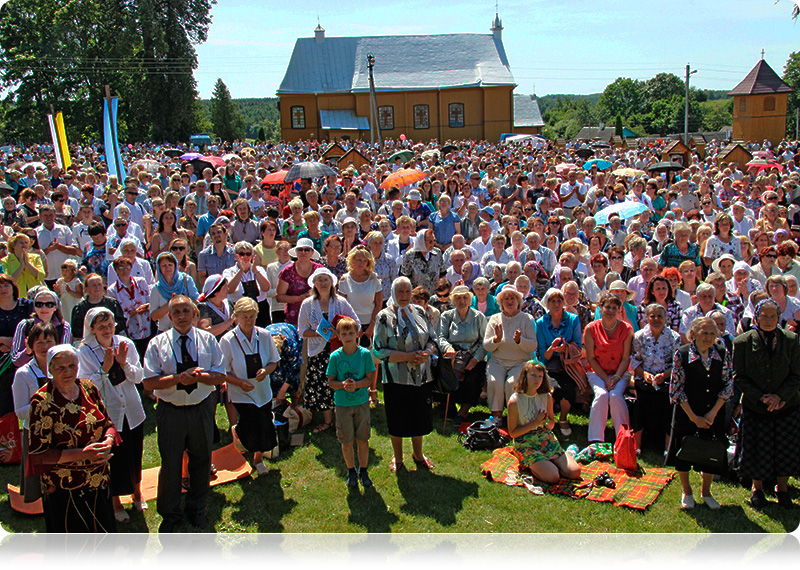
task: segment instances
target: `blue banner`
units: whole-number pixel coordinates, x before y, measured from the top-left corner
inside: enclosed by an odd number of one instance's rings
[[[121,185],[127,175],[122,159],[119,147],[119,142],[117,136],[117,118],[118,98],[115,97],[111,99],[111,108],[109,113],[108,99],[104,99],[103,106],[103,131],[106,160],[108,167],[108,173],[116,176]]]

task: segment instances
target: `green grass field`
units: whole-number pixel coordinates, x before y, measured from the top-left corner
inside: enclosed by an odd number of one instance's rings
[[[789,511],[772,504],[762,512],[755,512],[747,502],[749,493],[739,485],[727,481],[717,482],[712,489],[723,508],[715,513],[700,505],[692,511],[679,511],[680,487],[676,477],[645,512],[587,500],[576,500],[554,494],[534,495],[522,487],[509,487],[483,479],[479,468],[492,452],[470,452],[459,444],[451,422],[442,436],[442,407],[434,409],[435,432],[424,438],[425,453],[437,466],[433,472],[417,471],[410,457],[410,441],[406,450],[407,471],[394,475],[387,468],[392,455],[381,403],[372,411],[373,426],[370,444],[370,474],[375,484],[374,489],[349,491],[344,482],[346,471],[333,430],[316,435],[306,434],[306,444],[292,449],[271,462],[268,475],[212,487],[208,515],[216,532],[324,532],[329,533],[352,532],[471,532],[634,532],[641,533],[770,532],[781,533],[794,531],[800,522],[800,506]],[[8,483],[18,484],[19,466],[0,467],[0,521],[8,532],[43,532],[43,518],[23,515],[12,510],[5,490]],[[143,516],[129,507],[132,523],[118,527],[121,532],[156,532],[160,522],[154,499]],[[147,414],[144,467],[158,466],[153,402],[144,400]],[[587,417],[576,415],[570,417],[574,433],[561,444],[577,443],[580,448],[586,444]],[[221,446],[232,442],[224,409],[218,406],[217,423],[222,432]],[[643,465],[658,466],[662,456],[656,449],[645,449],[642,459]],[[790,482],[793,500],[800,498],[800,487],[795,479]],[[485,408],[475,408],[471,417],[477,420],[489,414]],[[195,529],[184,523],[178,530],[191,533]],[[692,475],[696,491],[699,496],[699,476]]]

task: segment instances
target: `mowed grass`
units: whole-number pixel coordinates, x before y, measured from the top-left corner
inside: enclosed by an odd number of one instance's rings
[[[450,421],[443,436],[443,406],[434,409],[434,432],[424,438],[424,452],[437,466],[433,472],[417,470],[410,457],[410,441],[406,440],[406,470],[394,475],[387,468],[392,455],[381,403],[373,409],[369,465],[375,488],[350,490],[345,485],[346,470],[333,429],[318,435],[306,433],[305,446],[295,447],[269,463],[269,474],[212,487],[208,515],[215,532],[327,532],[397,532],[412,533],[449,532],[667,532],[792,532],[800,525],[800,507],[786,511],[773,502],[762,512],[754,511],[747,502],[749,492],[733,481],[714,482],[713,492],[724,508],[714,513],[701,504],[692,511],[679,510],[680,485],[676,477],[645,512],[598,502],[548,494],[534,495],[522,487],[510,487],[483,479],[479,466],[491,456],[491,451],[471,452],[462,447]],[[42,532],[45,524],[41,516],[26,516],[11,510],[5,485],[18,485],[19,466],[0,467],[0,521],[8,532]],[[161,521],[153,499],[143,515],[130,508],[131,524],[119,526],[120,532],[156,532]],[[144,468],[159,465],[152,401],[144,401],[147,414]],[[586,446],[587,417],[572,414],[573,434],[568,438],[559,437],[564,447],[574,442],[580,447]],[[222,433],[220,445],[231,443],[227,417],[221,405],[217,411],[217,423]],[[645,449],[642,459],[643,466],[661,466],[662,454],[656,449]],[[794,500],[800,499],[800,487],[794,478],[789,482]],[[486,408],[476,408],[470,417],[476,420],[488,415]],[[699,496],[700,475],[692,474],[695,492]],[[184,532],[197,532],[186,523],[178,528]]]

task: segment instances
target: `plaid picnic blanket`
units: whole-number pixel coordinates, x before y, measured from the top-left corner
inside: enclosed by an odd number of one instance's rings
[[[640,468],[639,472],[629,473],[616,467],[611,463],[595,461],[582,467],[581,481],[563,479],[554,485],[541,485],[546,492],[565,495],[572,497],[584,497],[590,500],[605,502],[610,502],[615,505],[643,510],[653,503],[675,474],[672,469],[660,468]],[[482,474],[489,479],[506,484],[510,473],[516,480],[515,485],[523,485],[519,476],[519,464],[512,446],[494,450],[493,456],[482,465]],[[606,471],[616,483],[616,489],[598,486],[588,487],[594,478]]]

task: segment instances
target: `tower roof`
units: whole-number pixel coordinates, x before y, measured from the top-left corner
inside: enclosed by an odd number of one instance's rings
[[[785,93],[789,93],[794,92],[794,89],[780,78],[774,70],[762,58],[756,65],[739,84],[730,91],[728,95],[755,95]]]

